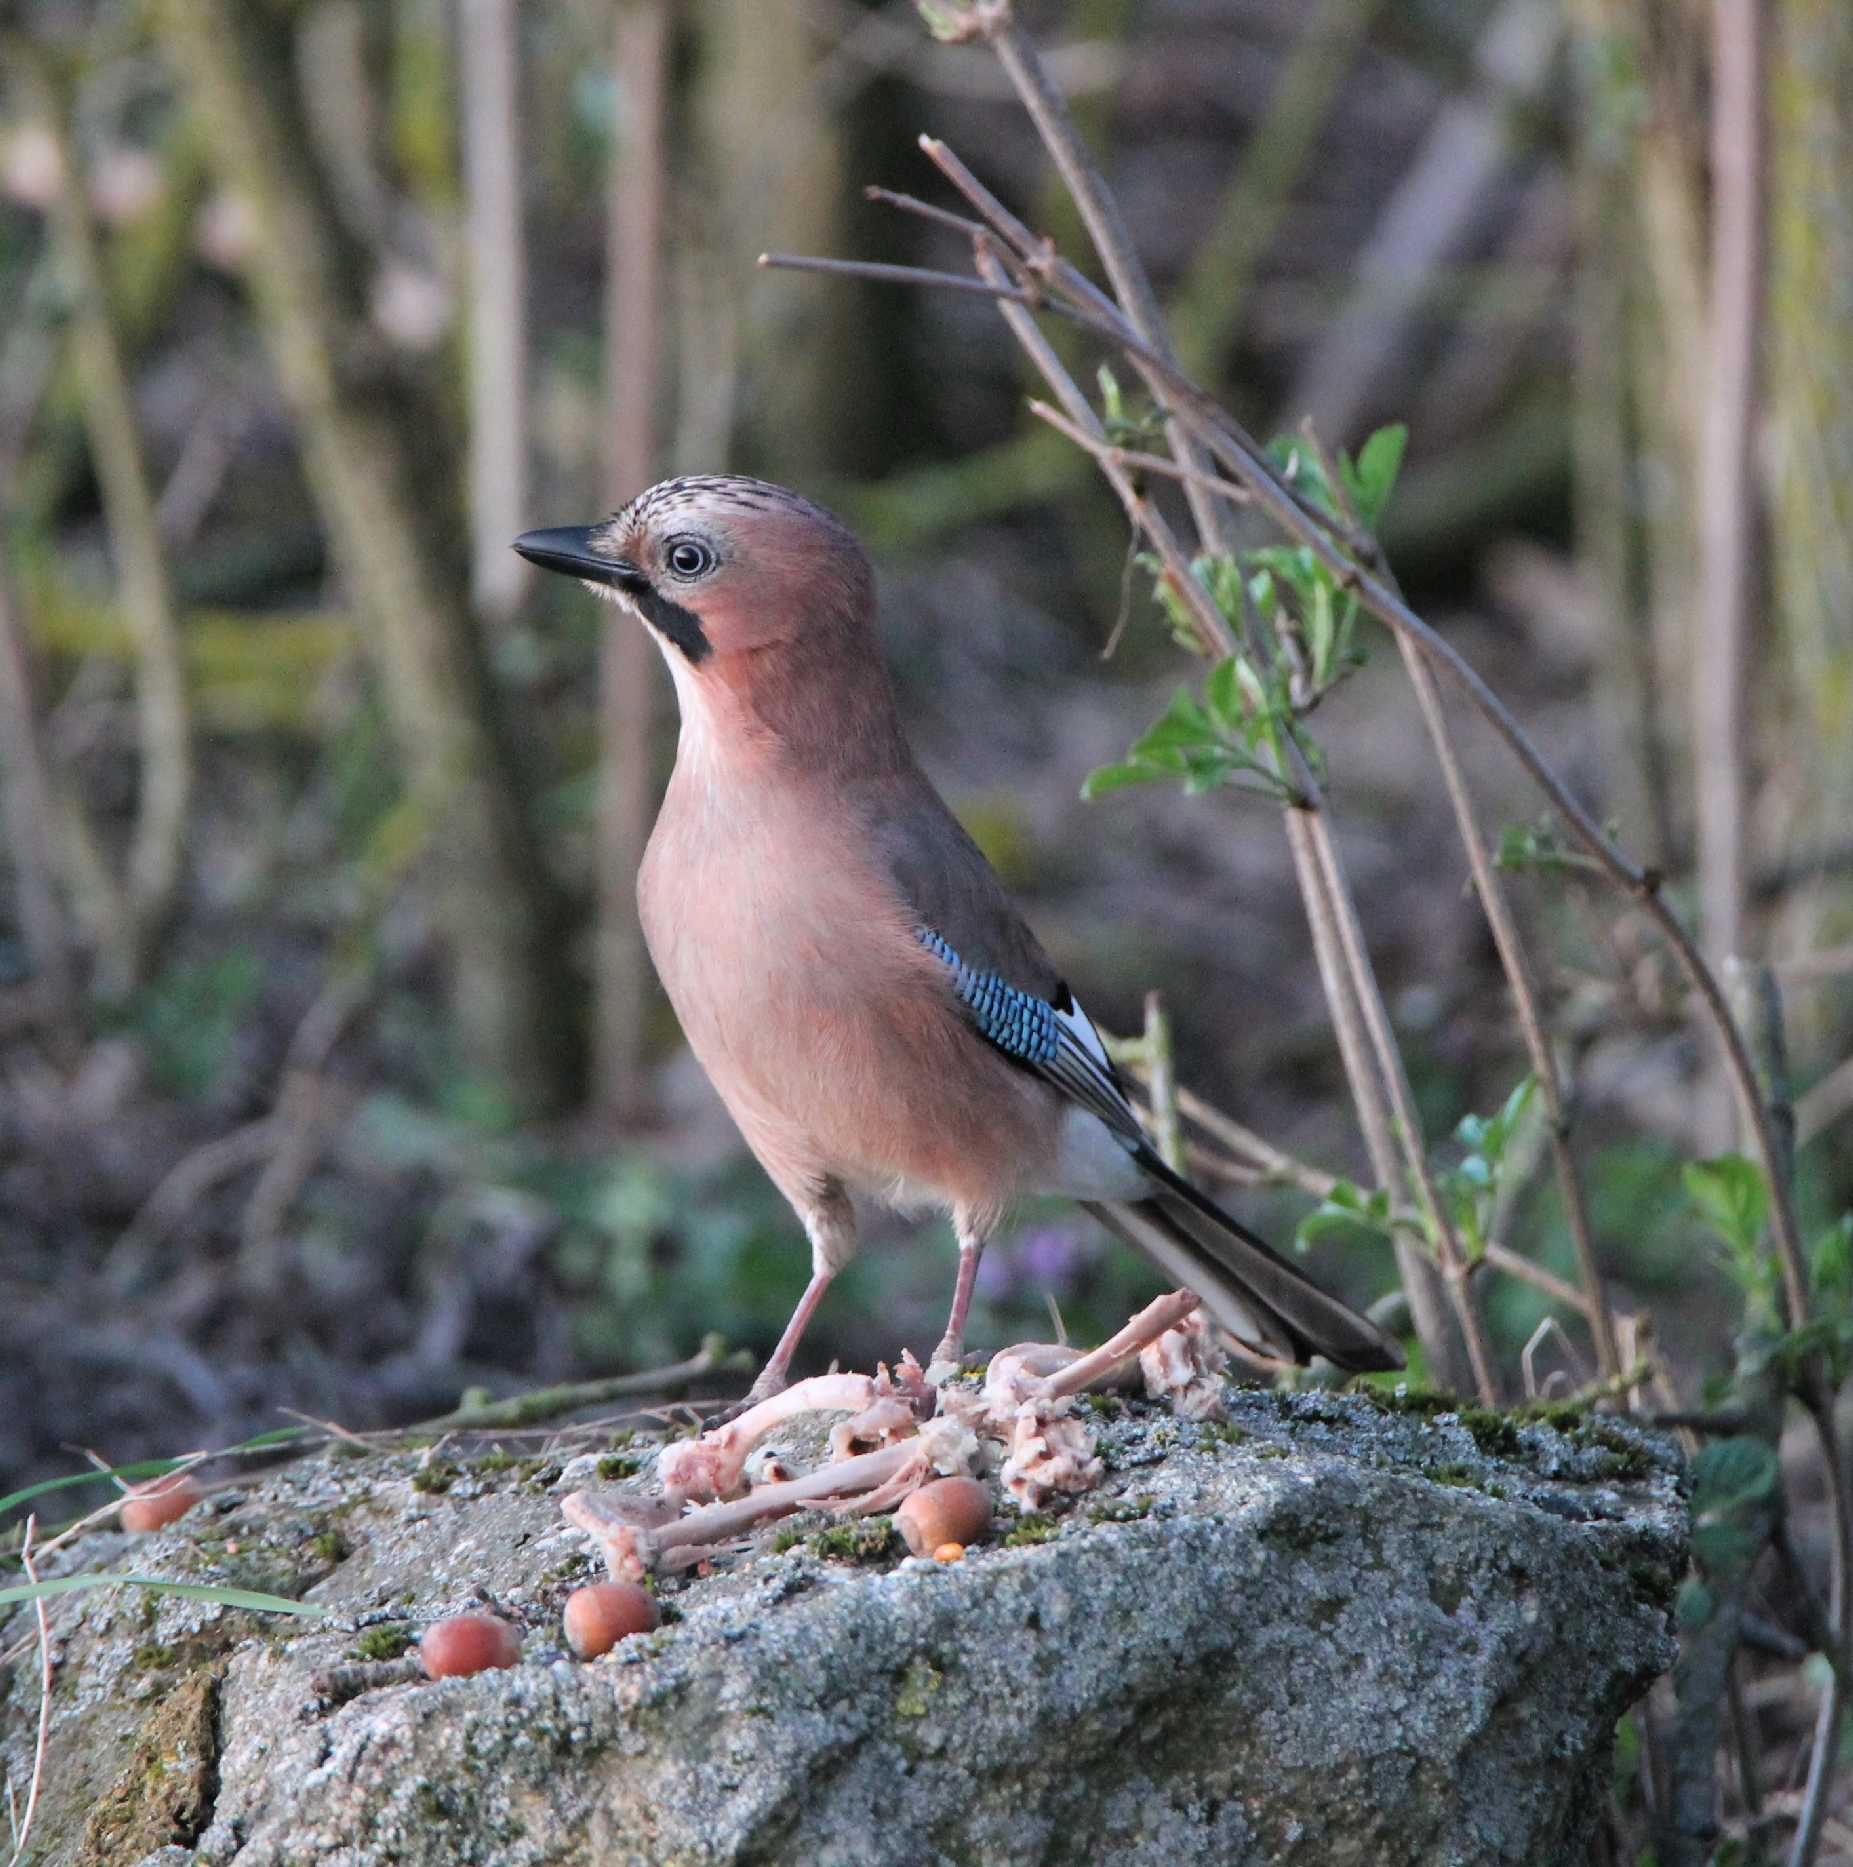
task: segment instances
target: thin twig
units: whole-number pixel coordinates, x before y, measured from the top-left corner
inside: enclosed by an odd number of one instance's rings
[[[1580,1316],[1589,1324],[1592,1320],[1593,1300],[1587,1293],[1495,1239],[1484,1244],[1482,1259],[1487,1266],[1529,1284]],[[1616,1368],[1604,1371],[1611,1374],[1620,1372],[1619,1356]]]
[[[1171,1021],[1161,993],[1155,990],[1147,992],[1144,1005],[1143,1047],[1147,1065],[1154,1138],[1160,1157],[1175,1171],[1182,1171],[1183,1151]]]
[[[1327,884],[1341,947],[1358,988],[1359,1006],[1400,1133],[1405,1164],[1448,1286],[1482,1403],[1492,1407],[1498,1403],[1498,1388],[1468,1273],[1468,1260],[1434,1180],[1409,1079],[1380,992],[1375,989],[1363,931],[1323,813],[1305,813],[1316,857]],[[1374,989],[1363,989],[1367,979]]]
[[[52,1658],[47,1614],[43,1597],[36,1597],[34,1603],[41,1660],[38,1718],[32,1770],[25,1809],[19,1826],[9,1867],[17,1867],[24,1860],[39,1800],[43,1780],[49,1728],[52,1684]],[[39,1581],[33,1547],[37,1515],[29,1515],[26,1522],[22,1551],[22,1566],[29,1582],[35,1584]]]
[[[1681,971],[1724,1044],[1729,1071],[1751,1127],[1757,1153],[1768,1173],[1776,1158],[1776,1142],[1757,1090],[1754,1067],[1716,977],[1683,923],[1662,897],[1660,873],[1634,863],[1579,801],[1481,675],[1341,542],[1344,528],[1309,510],[1205,392],[1179,375],[1120,319],[1032,292],[1000,276],[978,280],[904,267],[875,267],[872,262],[835,261],[813,269],[990,295],[1007,308],[1035,306],[1069,318],[1117,345],[1171,391],[1196,422],[1212,451],[1252,493],[1256,504],[1295,541],[1305,546],[1368,611],[1399,636],[1408,636],[1458,683],[1527,771],[1570,832],[1613,886],[1639,903],[1666,940]],[[1805,1261],[1792,1196],[1771,1171],[1773,1228],[1792,1310],[1805,1290]]]
[[[1198,485],[1234,503],[1248,504],[1252,497],[1248,489],[1222,476],[1183,466],[1171,458],[1143,451],[1127,449],[1109,444],[1095,456],[1134,472],[1152,472],[1187,485]],[[1028,405],[1030,412],[1076,444],[1094,454],[1096,449],[1083,430],[1049,405],[1033,398]]]
[[[1718,966],[1740,949],[1746,892],[1744,763],[1751,549],[1755,512],[1753,427],[1763,270],[1763,21],[1768,10],[1761,0],[1715,0],[1711,10],[1712,66],[1711,148],[1712,204],[1711,295],[1698,471],[1699,557],[1697,634],[1690,660],[1700,918],[1707,958]]]
[[[1103,461],[1101,470],[1135,524],[1144,531],[1157,550],[1167,582],[1188,611],[1205,656],[1219,660],[1234,652],[1235,643],[1227,622],[1196,575],[1189,558],[1170,527],[1139,485],[1123,470]],[[1054,352],[1026,308],[1029,301],[1001,297],[1000,310],[1012,332],[1077,425],[1104,443],[1104,434],[1090,403]],[[988,285],[1002,283],[1002,260],[993,242],[976,243],[973,255],[982,281]]]
[[[1033,41],[1021,29],[1010,6],[980,9],[981,30],[999,59],[1058,169],[1106,271],[1121,310],[1140,336],[1170,364],[1174,360],[1164,314],[1115,198],[1101,176],[1057,86],[1052,81]],[[1226,551],[1229,547],[1226,518],[1216,498],[1194,479],[1184,489],[1197,530],[1208,549]],[[1168,422],[1168,441],[1180,466],[1202,475],[1207,465],[1196,439],[1173,412]]]
[[[743,1351],[730,1355],[722,1337],[708,1336],[696,1356],[665,1368],[543,1388],[482,1405],[462,1407],[403,1431],[470,1431],[532,1425],[603,1401],[643,1393],[671,1392],[710,1374],[750,1370],[751,1358]]]
[[[982,235],[986,230],[980,223],[912,195],[876,185],[868,185],[863,189],[864,198],[873,203],[892,207],[897,210],[958,232],[967,239]]]
[[[1337,1183],[1336,1177],[1295,1158],[1194,1094],[1186,1087],[1178,1090],[1179,1109],[1184,1116],[1227,1145],[1252,1156],[1266,1176],[1300,1187],[1323,1200]]]
[[[1590,1230],[1585,1190],[1569,1145],[1569,1119],[1554,1050],[1546,1033],[1531,968],[1504,890],[1490,856],[1432,669],[1406,635],[1397,644],[1420,706],[1478,894],[1510,989],[1532,1070],[1544,1100],[1554,1166],[1588,1300],[1578,1306],[1591,1330],[1601,1374],[1612,1375],[1620,1369],[1605,1289]],[[1316,450],[1323,476],[1354,526],[1357,522],[1340,476],[1309,427],[1307,441]],[[1392,588],[1398,587],[1378,553],[1378,568]]]
[[[1042,305],[1047,301],[1021,287],[1004,282],[993,284],[963,275],[903,265],[766,252],[759,255],[756,264],[765,269],[819,273],[965,293],[1025,305]]]

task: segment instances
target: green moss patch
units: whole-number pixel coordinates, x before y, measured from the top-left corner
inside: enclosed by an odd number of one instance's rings
[[[160,1700],[136,1733],[128,1763],[91,1811],[75,1859],[77,1867],[124,1867],[167,1845],[192,1846],[208,1822],[217,1791],[216,1674],[207,1667],[192,1672]]]
[[[361,1661],[387,1661],[399,1658],[414,1644],[414,1631],[405,1623],[379,1625],[366,1629],[359,1634],[352,1650],[352,1657]]]
[[[811,1538],[811,1547],[820,1557],[862,1563],[879,1562],[899,1553],[901,1547],[892,1516],[878,1516],[865,1519],[846,1521],[819,1532]]]

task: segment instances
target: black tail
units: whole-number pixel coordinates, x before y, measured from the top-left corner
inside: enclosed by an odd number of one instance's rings
[[[1150,1257],[1167,1276],[1196,1292],[1219,1323],[1246,1344],[1279,1359],[1305,1362],[1317,1354],[1352,1372],[1375,1372],[1402,1368],[1405,1360],[1395,1343],[1366,1319],[1326,1293],[1254,1233],[1171,1170],[1152,1152],[1141,1148],[1137,1158],[1153,1184],[1151,1197],[1135,1202],[1090,1202],[1087,1208],[1121,1238]]]

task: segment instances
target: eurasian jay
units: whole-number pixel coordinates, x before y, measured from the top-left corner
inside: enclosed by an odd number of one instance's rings
[[[758,1160],[801,1218],[812,1249],[812,1276],[752,1395],[781,1389],[807,1321],[858,1242],[851,1193],[950,1209],[959,1250],[954,1298],[935,1368],[957,1363],[981,1250],[1011,1203],[1026,1194],[1070,1196],[1199,1299],[1240,1342],[1284,1360],[1321,1354],[1348,1370],[1400,1367],[1397,1346],[1164,1164],[1142,1131],[1097,1032],[979,851],[911,756],[877,640],[872,568],[839,520],[789,490],[744,477],[689,477],[659,483],[600,525],[524,533],[514,548],[537,565],[573,576],[650,628],[672,675],[682,717],[675,766],[641,866],[637,899],[648,948],[689,1043]]]

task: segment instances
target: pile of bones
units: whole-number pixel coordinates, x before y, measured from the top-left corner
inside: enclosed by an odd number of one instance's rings
[[[809,1508],[859,1515],[888,1510],[936,1477],[996,1475],[1022,1509],[1034,1512],[1058,1495],[1085,1492],[1101,1482],[1103,1468],[1076,1395],[1124,1379],[1136,1359],[1147,1394],[1192,1419],[1220,1412],[1226,1354],[1192,1293],[1180,1291],[1158,1298],[1101,1347],[1084,1353],[1066,1345],[1020,1344],[992,1357],[980,1388],[957,1382],[932,1383],[910,1353],[872,1376],[834,1372],[798,1382],[695,1439],[672,1441],[658,1455],[656,1496],[612,1490],[578,1490],[563,1500],[563,1515],[599,1543],[613,1580],[628,1582],[694,1567],[734,1547],[765,1522]],[[766,1437],[798,1415],[827,1412],[850,1415],[830,1434],[830,1459],[816,1470],[794,1476],[780,1459],[751,1457]]]

